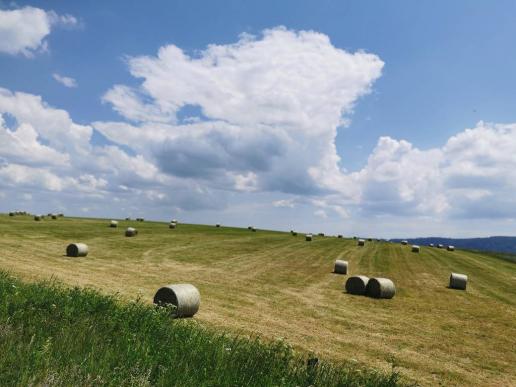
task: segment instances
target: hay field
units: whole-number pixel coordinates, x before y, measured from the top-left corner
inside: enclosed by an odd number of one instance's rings
[[[259,334],[269,339],[283,338],[298,349],[313,352],[326,359],[339,361],[352,359],[370,366],[387,369],[394,363],[403,375],[425,385],[516,385],[516,264],[486,255],[458,250],[451,252],[423,247],[420,254],[412,253],[410,247],[380,242],[366,242],[366,247],[357,247],[354,240],[314,236],[313,242],[306,242],[301,231],[296,238],[286,233],[257,230],[256,234],[245,229],[180,224],[172,231],[166,223],[119,221],[119,228],[109,228],[109,220],[62,218],[36,222],[30,217],[0,215],[0,267],[28,280],[54,277],[71,285],[92,286],[108,293],[117,292],[131,300],[139,296],[150,301],[158,287],[171,283],[189,282],[198,287],[202,298],[200,311],[195,318],[204,324],[243,334]],[[397,295],[391,300],[378,300],[344,294],[343,284],[347,276],[332,274],[333,262],[339,258],[349,261],[349,274],[390,277],[397,285]],[[467,292],[447,289],[450,271],[467,274],[469,279]],[[66,245],[72,242],[84,242],[90,246],[87,258],[69,258],[64,256]],[[138,237],[127,238],[122,235],[128,225],[139,229]]]

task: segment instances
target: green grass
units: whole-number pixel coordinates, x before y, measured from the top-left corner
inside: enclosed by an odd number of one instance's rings
[[[394,372],[388,375],[346,365],[336,366],[323,362],[314,367],[307,367],[306,357],[294,354],[293,349],[283,342],[269,343],[221,334],[190,321],[171,320],[169,310],[149,306],[140,302],[120,302],[116,297],[103,295],[93,290],[63,287],[54,282],[26,284],[0,272],[0,385],[37,385],[68,386],[75,385],[144,386],[148,385],[179,386],[397,386],[398,375]]]
[[[109,220],[66,218],[36,222],[25,216],[11,218],[0,215],[0,269],[8,270],[25,281],[36,281],[55,278],[69,286],[94,287],[104,294],[119,294],[120,299],[128,301],[141,297],[143,303],[150,303],[157,289],[170,283],[193,283],[201,292],[201,307],[193,320],[201,327],[244,337],[261,336],[265,342],[274,343],[280,339],[292,346],[297,353],[313,353],[321,359],[338,363],[351,361],[389,373],[394,362],[403,379],[414,380],[423,385],[512,385],[516,379],[516,351],[514,345],[516,328],[516,264],[493,255],[457,249],[453,252],[422,246],[419,254],[411,253],[410,246],[372,241],[359,248],[353,240],[314,236],[313,242],[304,242],[304,230],[300,230],[297,237],[281,232],[183,224],[173,231],[165,223],[151,222],[119,221],[119,228],[108,228]],[[343,285],[347,277],[332,273],[335,258],[349,261],[349,273],[391,278],[398,292],[392,300],[378,300],[345,294]],[[88,257],[72,259],[64,256],[66,245],[72,242],[86,242],[90,249]],[[469,278],[467,292],[447,288],[450,272],[467,274]],[[126,226],[138,227],[139,235],[131,239],[123,236]]]

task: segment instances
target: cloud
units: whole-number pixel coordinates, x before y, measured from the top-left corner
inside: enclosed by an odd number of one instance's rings
[[[52,76],[55,80],[66,87],[71,88],[75,88],[78,86],[76,80],[70,77],[62,76],[56,73],[53,73]]]
[[[212,45],[191,57],[174,45],[161,47],[156,57],[147,56],[130,58],[128,62],[130,73],[143,81],[137,89],[117,84],[104,95],[103,101],[112,104],[114,109],[129,122],[97,122],[94,127],[115,143],[133,146],[156,162],[161,171],[172,176],[184,178],[203,179],[206,185],[244,191],[274,191],[298,194],[313,194],[342,188],[342,175],[334,143],[338,127],[352,111],[355,102],[370,91],[373,83],[381,74],[383,63],[376,55],[361,52],[351,53],[334,47],[326,35],[311,31],[296,32],[281,27],[267,30],[259,37],[244,35],[234,44]],[[178,118],[182,110],[194,106],[201,112],[200,116],[185,123]]]
[[[192,56],[173,45],[162,47],[156,56],[135,57],[128,60],[129,71],[141,82],[135,87],[115,84],[102,98],[122,116],[118,122],[95,122],[81,126],[64,110],[50,106],[39,96],[0,88],[0,183],[6,202],[30,194],[34,203],[54,203],[54,207],[87,208],[90,214],[112,213],[162,216],[170,211],[216,215],[218,221],[225,222],[222,213],[238,222],[257,220],[291,228],[290,219],[276,219],[274,213],[287,211],[305,226],[334,224],[336,229],[356,227],[360,233],[380,227],[387,230],[397,229],[404,223],[408,230],[421,229],[430,223],[439,231],[438,223],[467,224],[469,219],[493,219],[510,223],[516,216],[516,124],[495,124],[480,122],[473,128],[462,130],[439,147],[423,149],[403,139],[381,136],[362,169],[350,172],[341,169],[335,143],[338,128],[350,120],[355,104],[372,89],[374,82],[381,74],[383,63],[377,56],[363,52],[350,53],[335,47],[325,35],[311,31],[291,31],[284,28],[265,30],[261,36],[243,36],[234,44],[212,45]],[[108,142],[102,145],[91,143],[94,129],[107,138]]]
[[[52,11],[48,12],[42,9],[28,6],[22,8],[10,10],[0,10],[0,52],[12,55],[22,55],[26,57],[32,57],[36,52],[46,51],[48,42],[44,39],[51,33],[52,28],[57,25],[64,25],[69,26],[78,24],[76,18],[70,15],[59,15]]]
[[[406,141],[382,137],[368,159],[367,165],[359,171],[351,174],[351,178],[360,190],[356,205],[365,213],[369,214],[399,216],[426,216],[448,218],[516,218],[516,211],[512,210],[516,204],[516,124],[491,124],[480,122],[473,128],[467,129],[450,138],[442,147],[425,150],[418,149]]]

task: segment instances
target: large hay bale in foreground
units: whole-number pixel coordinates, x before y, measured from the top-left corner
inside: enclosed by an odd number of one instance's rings
[[[137,235],[138,233],[137,229],[130,227],[128,227],[125,232],[125,236],[128,237],[133,237]]]
[[[365,294],[369,279],[367,276],[357,275],[359,276],[353,276],[347,279],[346,283],[345,284],[345,289],[349,294],[358,295],[363,295]]]
[[[415,253],[419,253],[420,251],[420,246],[418,245],[412,245],[411,250],[411,251]]]
[[[447,246],[447,250],[450,251],[454,251],[455,249],[455,247],[451,245],[449,246]]]
[[[453,289],[466,290],[467,283],[468,279],[467,275],[455,273],[451,273],[449,281],[449,287]]]
[[[348,268],[348,262],[343,260],[336,260],[334,266],[334,273],[339,274],[347,274]]]
[[[389,299],[395,296],[396,291],[394,283],[390,279],[384,278],[371,278],[367,284],[366,295],[370,297],[377,298]]]
[[[118,226],[118,221],[114,220],[111,220],[110,223],[109,227],[113,228],[117,228]]]
[[[86,244],[82,243],[72,243],[67,246],[66,251],[66,255],[70,257],[83,257],[87,256],[88,252],[88,247]]]
[[[312,234],[306,234],[305,237],[305,241],[312,241],[313,237]]]
[[[200,305],[200,294],[197,288],[190,284],[172,284],[161,288],[157,292],[154,297],[153,302],[159,306],[173,305],[177,308],[174,313],[174,317],[191,317],[197,313]]]
[[[365,246],[365,240],[363,239],[358,239],[357,245],[360,246]]]

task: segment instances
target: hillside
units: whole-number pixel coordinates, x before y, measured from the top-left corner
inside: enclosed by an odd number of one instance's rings
[[[427,245],[431,243],[447,245],[452,245],[458,248],[482,251],[487,252],[493,252],[515,254],[515,256],[506,255],[508,260],[516,261],[516,237],[508,236],[491,236],[493,237],[479,238],[449,238],[435,237],[415,238],[405,239],[411,243],[422,245]],[[401,239],[392,239],[392,241],[397,242],[401,241]]]
[[[409,247],[383,242],[368,242],[360,249],[353,240],[328,237],[315,237],[313,242],[306,242],[301,233],[296,237],[286,233],[259,230],[254,233],[245,229],[181,224],[173,231],[164,223],[120,221],[120,228],[108,228],[108,220],[64,218],[34,222],[32,218],[0,216],[0,238],[2,246],[0,268],[10,271],[26,280],[55,278],[71,285],[92,286],[106,293],[118,292],[124,299],[133,300],[137,297],[149,302],[157,289],[164,284],[188,282],[197,285],[202,295],[201,309],[194,319],[204,326],[247,335],[259,334],[269,340],[282,339],[299,350],[312,352],[321,358],[333,361],[352,361],[387,370],[394,364],[403,375],[424,385],[444,384],[509,385],[516,379],[514,341],[516,334],[516,264],[491,256],[459,250],[451,252],[423,247],[420,254],[411,253]],[[398,288],[393,300],[379,300],[345,294],[342,286],[347,276],[332,274],[333,264],[336,258],[348,259],[351,273],[392,278]],[[91,249],[87,258],[72,259],[64,256],[66,244],[78,241],[87,243]],[[448,278],[451,271],[467,274],[470,278],[466,292],[447,289]],[[125,238],[122,233],[127,225],[136,226],[140,232],[136,238]]]

